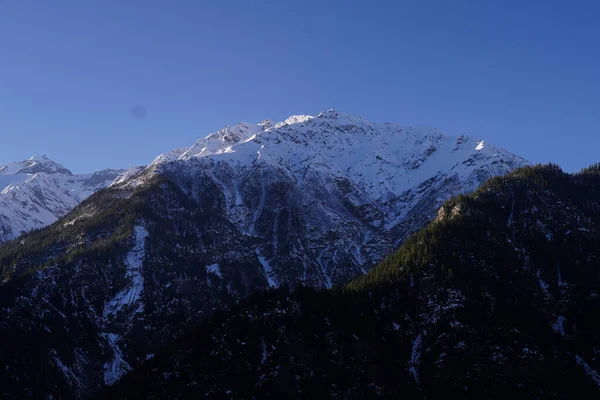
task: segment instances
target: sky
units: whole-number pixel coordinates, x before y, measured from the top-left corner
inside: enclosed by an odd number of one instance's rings
[[[600,159],[600,1],[483,1],[479,0],[431,1],[279,1],[121,0],[83,1],[0,0],[0,163],[44,154],[79,174],[109,167],[121,168],[150,163],[159,153],[192,145],[194,141],[226,125],[270,119],[282,120],[293,114],[315,114],[330,108],[359,115],[371,121],[434,127],[452,135],[469,134],[505,148],[535,163],[553,161],[568,171],[576,171]]]

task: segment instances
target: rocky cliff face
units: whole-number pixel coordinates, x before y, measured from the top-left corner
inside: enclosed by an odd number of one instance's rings
[[[2,390],[17,397],[25,394],[84,397],[119,378],[159,352],[168,343],[215,311],[268,287],[303,284],[320,289],[343,284],[368,270],[413,232],[434,217],[444,200],[455,194],[472,191],[486,179],[526,164],[522,158],[470,137],[447,137],[439,132],[372,123],[350,115],[328,110],[316,117],[295,116],[281,123],[242,124],[224,129],[196,142],[192,147],[160,155],[150,166],[126,171],[107,189],[94,194],[55,224],[0,247],[0,261],[4,281],[0,303],[1,351],[5,369],[0,371]]]

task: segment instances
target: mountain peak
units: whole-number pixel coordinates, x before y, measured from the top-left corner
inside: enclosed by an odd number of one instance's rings
[[[41,172],[49,174],[57,174],[72,175],[72,172],[66,168],[62,165],[52,160],[45,155],[34,155],[24,162],[24,167],[18,172],[21,173],[33,174]]]
[[[49,174],[55,174],[72,175],[71,171],[50,159],[45,155],[36,155],[22,161],[9,163],[5,165],[0,164],[0,175],[6,176],[23,174],[32,175],[41,172]]]

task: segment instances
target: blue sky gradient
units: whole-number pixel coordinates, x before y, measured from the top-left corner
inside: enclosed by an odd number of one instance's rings
[[[0,162],[13,161],[44,153],[78,173],[109,167],[126,167],[150,162],[157,154],[188,145],[227,124],[283,119],[292,114],[314,114],[331,107],[375,121],[431,126],[452,134],[471,134],[510,150],[534,162],[554,161],[570,172],[600,160],[600,1],[364,1],[176,1],[132,0],[74,1],[0,0]],[[139,104],[147,111],[135,119],[130,110]]]

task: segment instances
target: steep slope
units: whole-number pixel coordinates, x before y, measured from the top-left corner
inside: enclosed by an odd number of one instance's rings
[[[4,165],[0,164],[0,243],[13,239],[22,233],[47,226],[63,216],[91,194],[110,185],[113,181],[122,171],[114,170],[105,170],[89,174],[75,175],[65,168],[43,156],[36,156],[24,161]]]
[[[93,194],[62,219],[43,230],[33,232],[0,247],[0,263],[4,281],[0,294],[0,351],[6,368],[0,371],[0,385],[6,393],[18,398],[31,391],[40,396],[84,398],[102,386],[115,383],[120,377],[160,351],[167,344],[216,310],[230,306],[254,292],[283,284],[294,286],[300,283],[320,288],[346,283],[371,268],[409,234],[435,216],[437,208],[453,194],[470,191],[487,178],[525,164],[521,158],[469,137],[452,138],[435,131],[420,131],[389,124],[376,124],[330,110],[315,117],[295,116],[282,123],[242,124],[224,129],[196,142],[193,147],[160,155],[150,166],[126,171],[107,189]]]
[[[398,252],[343,290],[320,292],[302,288],[289,295],[284,289],[255,295],[229,311],[218,312],[198,328],[172,344],[164,353],[145,364],[99,397],[125,399],[174,398],[258,398],[269,397],[302,398],[508,398],[594,398],[600,395],[600,362],[598,358],[600,327],[596,313],[600,306],[600,168],[593,168],[571,176],[554,166],[521,169],[505,177],[491,180],[471,196],[460,196],[444,204],[435,221],[408,239]]]

